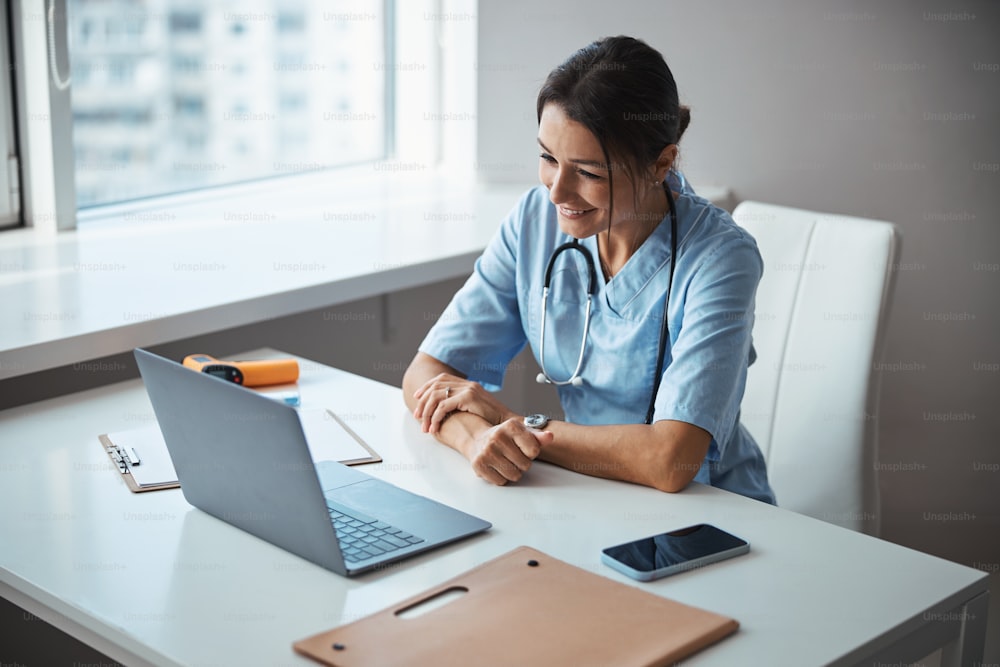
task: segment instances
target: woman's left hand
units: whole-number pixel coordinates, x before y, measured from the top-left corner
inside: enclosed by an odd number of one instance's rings
[[[442,373],[429,380],[414,393],[414,397],[418,402],[413,416],[421,421],[422,431],[436,434],[441,424],[450,412],[459,411],[471,412],[478,415],[494,426],[516,415],[478,383],[450,374]]]

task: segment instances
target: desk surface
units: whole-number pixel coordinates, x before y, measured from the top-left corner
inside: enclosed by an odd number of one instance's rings
[[[738,619],[740,632],[688,661],[693,665],[763,664],[774,665],[852,664],[873,656],[988,590],[985,573],[696,483],[680,494],[592,478],[539,462],[517,486],[493,487],[475,477],[462,457],[421,433],[404,407],[398,389],[303,360],[300,383],[303,407],[331,407],[385,458],[383,463],[363,467],[370,474],[482,517],[495,524],[489,532],[351,580],[340,577],[190,507],[179,490],[130,494],[98,443],[97,434],[150,424],[153,414],[139,380],[127,382],[0,412],[0,594],[128,665],[279,665],[312,664],[291,652],[292,641],[365,616],[522,544],[613,579]],[[607,545],[698,522],[710,522],[750,540],[750,554],[645,585],[634,582],[599,563],[600,550]]]

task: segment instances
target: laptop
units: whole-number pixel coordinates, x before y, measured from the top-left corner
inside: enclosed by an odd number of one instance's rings
[[[141,349],[134,349],[135,357],[184,495],[190,504],[228,523],[325,568],[345,576],[356,575],[491,528],[489,522],[405,490],[334,461],[314,462],[296,410],[241,386],[191,369]]]

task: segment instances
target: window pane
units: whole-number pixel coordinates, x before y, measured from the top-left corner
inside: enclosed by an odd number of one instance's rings
[[[77,201],[80,207],[380,159],[385,156],[386,74],[384,4],[373,0],[68,0]]]

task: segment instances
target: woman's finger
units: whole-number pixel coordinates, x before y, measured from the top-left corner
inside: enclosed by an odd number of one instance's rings
[[[423,425],[426,432],[433,433],[437,432],[441,423],[447,415],[458,408],[457,405],[458,401],[457,397],[451,395],[450,388],[446,388],[434,392],[435,396],[440,396],[439,400],[436,401],[433,410],[427,409],[424,414]]]

